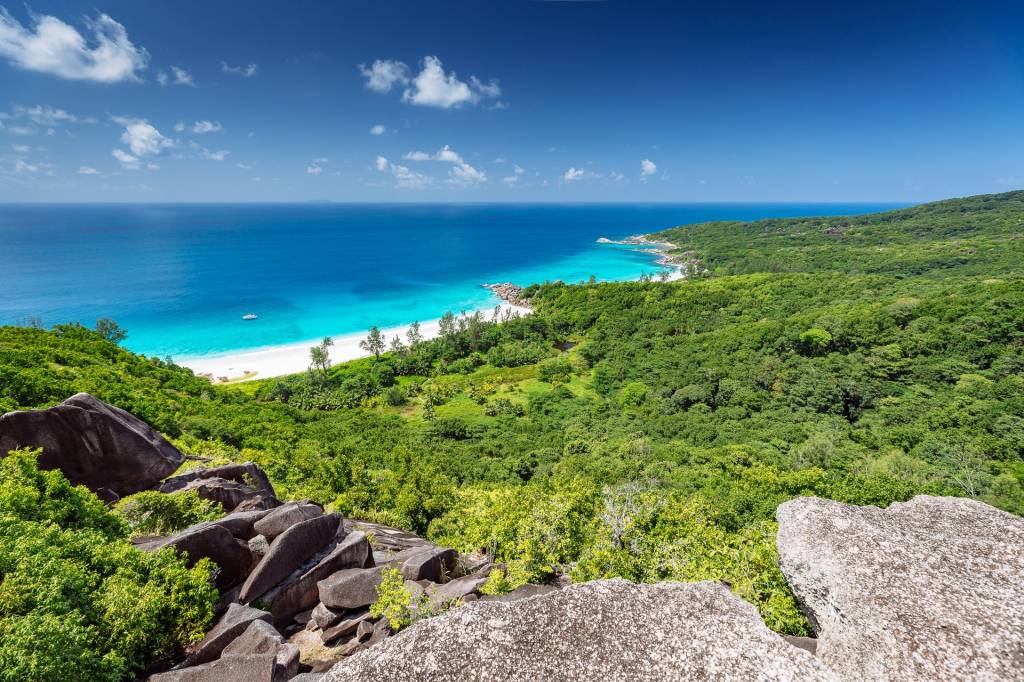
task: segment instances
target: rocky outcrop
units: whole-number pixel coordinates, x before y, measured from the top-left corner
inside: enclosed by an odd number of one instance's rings
[[[376,589],[382,580],[382,574],[381,567],[365,569],[348,569],[337,572],[328,578],[318,583],[320,601],[327,607],[338,609],[357,609],[369,606],[377,599]]]
[[[204,558],[210,558],[219,568],[216,579],[217,586],[222,590],[232,587],[246,578],[254,564],[254,558],[247,545],[233,536],[227,528],[210,522],[205,522],[191,527],[173,536],[151,540],[136,545],[141,551],[154,552],[167,547],[172,547],[187,555],[189,566]]]
[[[23,447],[42,448],[39,464],[42,469],[58,469],[74,484],[84,485],[108,501],[150,488],[177,469],[184,461],[184,456],[148,424],[125,411],[101,401],[86,393],[78,393],[54,408],[6,413],[0,419],[0,457],[6,456],[9,451]]]
[[[779,527],[777,541],[783,572],[818,630],[817,656],[844,680],[1007,680],[1024,678],[1024,520],[973,500],[922,496],[884,509],[853,506],[816,498],[801,498],[784,503],[777,511]]]
[[[318,505],[302,502],[304,503],[288,503],[277,508],[254,524],[254,529],[257,534],[262,535],[271,541],[298,523],[323,515],[323,508]]]
[[[453,549],[440,547],[430,547],[415,552],[401,563],[401,573],[405,579],[414,581],[421,580],[428,580],[432,582],[443,582],[450,577],[455,567],[457,554]]]
[[[556,592],[514,602],[476,602],[419,623],[408,630],[336,665],[324,679],[329,682],[432,680],[436,682],[478,680],[543,680],[552,682],[586,680],[744,680],[834,680],[833,676],[811,655],[787,643],[765,626],[753,607],[730,593],[724,586],[712,583],[636,585],[622,580],[608,580],[570,586]]]
[[[159,492],[173,493],[194,491],[201,498],[218,503],[227,512],[235,510],[263,510],[272,508],[280,504],[276,499],[273,487],[263,471],[252,462],[207,468],[197,468],[165,480],[160,485]]]
[[[550,585],[537,585],[527,584],[513,590],[505,594],[495,595],[481,595],[480,601],[500,601],[507,602],[516,601],[539,595],[548,594],[552,592],[557,591],[557,587]]]
[[[218,478],[249,486],[255,493],[271,498],[276,497],[275,490],[265,473],[251,461],[238,464],[231,464],[214,467],[193,469],[176,476],[165,479],[159,487],[160,492],[169,493],[176,492],[183,489],[186,485],[194,481],[203,479]]]
[[[183,668],[203,664],[219,658],[224,649],[247,630],[253,622],[260,620],[270,624],[271,614],[265,611],[237,604],[232,604],[224,615],[199,643],[195,645],[186,659],[178,668]]]
[[[268,514],[272,510],[266,510],[244,511],[230,513],[212,522],[213,525],[221,526],[228,530],[232,535],[239,539],[247,541],[250,540],[257,535],[254,526],[255,523]]]
[[[292,526],[278,536],[271,544],[268,552],[248,577],[241,590],[239,598],[243,603],[256,599],[281,582],[313,555],[324,547],[337,533],[341,519],[340,514],[330,514],[304,520]]]
[[[512,305],[527,308],[531,305],[529,300],[523,296],[524,288],[515,284],[508,282],[502,283],[482,284],[483,287],[489,290],[502,300]]]
[[[337,545],[310,568],[304,571],[281,587],[274,596],[271,602],[271,610],[276,624],[281,625],[298,613],[318,606],[326,608],[319,601],[318,582],[341,570],[352,568],[364,568],[374,566],[369,543],[364,533],[355,531],[346,535]],[[321,610],[320,617],[326,620],[326,615]]]

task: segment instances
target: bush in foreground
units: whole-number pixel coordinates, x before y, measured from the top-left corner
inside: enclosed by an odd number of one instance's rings
[[[72,486],[59,471],[39,471],[36,461],[38,452],[22,450],[0,459],[0,682],[79,680],[115,681],[125,679],[200,636],[211,619],[216,592],[210,581],[211,564],[206,559],[191,569],[169,549],[151,555],[137,550],[126,540],[127,525],[86,488]]]

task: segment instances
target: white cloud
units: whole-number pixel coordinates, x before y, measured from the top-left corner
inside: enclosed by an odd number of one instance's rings
[[[32,15],[34,26],[25,27],[4,8],[0,6],[0,55],[16,66],[27,70],[47,73],[71,80],[86,80],[108,83],[140,80],[138,72],[147,68],[150,54],[143,48],[137,47],[129,40],[125,27],[106,14],[100,14],[94,19],[85,19],[85,26],[91,33],[92,43],[75,28],[55,17],[47,15]]]
[[[413,171],[406,166],[390,163],[384,156],[378,156],[375,161],[376,169],[380,172],[389,173],[395,178],[397,187],[415,189],[425,187],[433,182],[433,178]]]
[[[584,177],[586,172],[582,169],[578,169],[574,167],[572,167],[566,171],[563,176],[563,180],[567,182],[575,181]]]
[[[526,172],[524,168],[516,164],[515,166],[514,164],[514,173],[517,175],[522,175]]]
[[[100,174],[98,170],[92,167],[88,166],[81,166],[77,171],[79,175],[95,175]]]
[[[407,86],[403,91],[402,100],[410,104],[443,108],[456,108],[466,104],[476,104],[483,99],[491,99],[499,97],[502,91],[496,79],[485,82],[471,75],[468,82],[459,79],[455,72],[446,72],[440,59],[435,56],[425,56],[420,70],[414,77],[408,66],[403,62],[395,60],[376,60],[369,68],[364,64],[358,65],[359,72],[367,79],[366,88],[379,93],[388,93],[398,85]],[[505,104],[499,103],[503,109]]]
[[[487,177],[486,173],[477,169],[465,162],[458,162],[449,172],[449,184],[466,186],[470,185],[481,184],[487,182]]]
[[[423,187],[434,182],[431,177],[415,172],[404,166],[398,165],[392,165],[392,173],[396,180],[397,187],[414,189]]]
[[[15,172],[19,173],[32,174],[36,173],[40,170],[39,166],[28,163],[18,158],[15,162]]]
[[[421,151],[410,151],[402,157],[407,160],[420,162],[425,161],[438,161],[455,164],[449,171],[448,183],[465,186],[483,183],[487,181],[486,173],[475,168],[469,164],[454,150],[450,146],[446,145],[433,154]]]
[[[507,176],[501,179],[507,185],[514,185],[518,182],[520,178],[516,174],[511,176]]]
[[[383,124],[378,124],[371,127],[369,133],[374,136],[379,136],[383,135],[387,132],[387,128]]]
[[[23,126],[6,126],[5,129],[12,134],[25,136],[32,135],[36,132],[34,128]]]
[[[120,149],[116,148],[111,151],[113,157],[120,163],[122,167],[128,170],[138,170],[140,166],[140,163],[138,158]]]
[[[243,170],[247,171],[252,169],[252,166],[248,164],[241,162],[237,162],[237,167]]]
[[[641,162],[641,171],[642,175],[646,176],[653,175],[657,172],[657,167],[655,163],[649,159],[644,158]]]
[[[494,159],[494,163],[497,164],[504,164],[508,162],[508,159],[499,156]]]
[[[37,105],[32,107],[16,106],[12,109],[14,118],[24,117],[39,125],[46,126],[50,126],[59,125],[65,123],[73,123],[79,120],[76,116],[62,109],[57,109],[47,106]]]
[[[329,159],[326,157],[319,157],[311,160],[310,164],[306,169],[306,173],[316,176],[320,175],[323,171],[322,165],[329,163]]]
[[[201,156],[206,159],[216,161],[223,161],[230,155],[230,151],[221,149],[221,150],[212,151],[205,148],[201,149]]]
[[[375,60],[371,66],[367,68],[364,63],[357,66],[360,72],[367,80],[366,87],[374,92],[387,93],[397,84],[406,85],[409,81],[409,70],[407,65],[400,61],[392,60]]]
[[[192,75],[185,69],[175,66],[171,66],[170,68],[174,76],[173,84],[177,85],[194,86],[195,85]]]
[[[411,87],[403,92],[403,101],[418,105],[446,108],[458,107],[466,103],[475,103],[480,98],[467,83],[459,80],[454,72],[446,73],[439,58],[429,56],[424,58],[422,71],[411,82]]]
[[[196,121],[191,129],[193,133],[202,134],[224,131],[222,125],[218,122],[206,120]],[[177,125],[175,129],[177,130]]]
[[[27,153],[31,151],[31,147],[28,145],[15,144],[11,146],[13,150],[18,153]]]
[[[178,121],[174,126],[173,129],[177,132],[184,132],[186,128],[186,124],[182,121]]]
[[[133,154],[137,156],[154,155],[161,153],[165,149],[174,146],[174,142],[164,136],[153,126],[144,120],[119,117],[113,117],[115,122],[125,127],[125,131],[121,136],[121,141],[128,146]]]
[[[168,84],[169,80],[167,75],[163,70],[156,72],[156,80],[159,85],[164,86]]]
[[[160,166],[157,164],[152,162],[148,162],[147,165],[147,169],[152,171],[159,170]]]
[[[221,64],[223,73],[239,75],[246,78],[252,77],[256,75],[258,68],[257,64],[251,63],[246,66],[231,66],[222,60]]]
[[[453,150],[446,144],[435,156],[435,160],[456,163],[462,163],[462,159],[460,155]]]
[[[499,97],[502,93],[501,89],[496,79],[492,79],[486,84],[482,82],[475,76],[471,76],[470,81],[474,89],[484,97],[495,98]],[[499,102],[498,104],[503,104]]]
[[[445,145],[442,149],[432,155],[426,152],[420,151],[413,151],[406,153],[402,158],[413,161],[426,161],[431,160],[454,163],[463,163],[462,157],[449,146]]]

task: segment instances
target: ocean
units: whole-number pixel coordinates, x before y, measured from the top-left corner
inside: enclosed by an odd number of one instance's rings
[[[490,308],[498,301],[481,283],[507,281],[524,285],[543,281],[626,280],[660,271],[652,256],[632,247],[596,243],[599,237],[614,239],[700,221],[876,212],[896,207],[890,204],[777,204],[525,205],[178,204],[168,205],[0,205],[0,324],[20,324],[37,317],[46,326],[75,320],[91,326],[98,317],[114,318],[129,334],[123,345],[136,352],[179,360],[278,345],[438,318],[448,310],[456,312]],[[257,320],[242,320],[246,313],[258,314]]]

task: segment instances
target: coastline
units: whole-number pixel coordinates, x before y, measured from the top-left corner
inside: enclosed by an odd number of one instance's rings
[[[214,383],[223,384],[285,376],[305,371],[310,365],[309,350],[320,342],[320,338],[267,347],[180,359],[177,364],[192,369],[197,376],[204,376]],[[656,257],[655,264],[664,268],[660,281],[672,281],[685,278],[697,270],[698,263],[689,251],[677,257],[668,252],[676,246],[669,243],[650,240],[644,235],[634,235],[621,240],[611,240],[601,236],[596,243],[648,247],[639,250]],[[370,356],[359,344],[367,336],[365,331],[331,337],[334,343],[329,354],[332,365]],[[499,301],[502,314],[515,313],[527,316],[531,311],[526,301],[519,297],[523,287],[508,282],[481,285],[491,291]],[[420,331],[425,341],[440,336],[440,318],[420,322]],[[395,335],[404,338],[412,323],[380,330],[388,341]],[[468,312],[492,313],[494,307],[487,307]]]
[[[198,376],[205,376],[215,383],[230,383],[290,375],[305,371],[310,365],[309,349],[320,342],[320,338],[276,346],[181,359],[175,363],[190,369]],[[358,345],[366,336],[366,331],[330,337],[335,342],[329,353],[332,365],[371,355]],[[440,318],[420,322],[420,332],[426,341],[439,336]],[[412,323],[380,330],[387,340],[398,334],[404,339]],[[531,313],[529,308],[502,303],[501,312],[511,311],[523,315]],[[478,310],[486,314],[494,311],[492,307]]]

